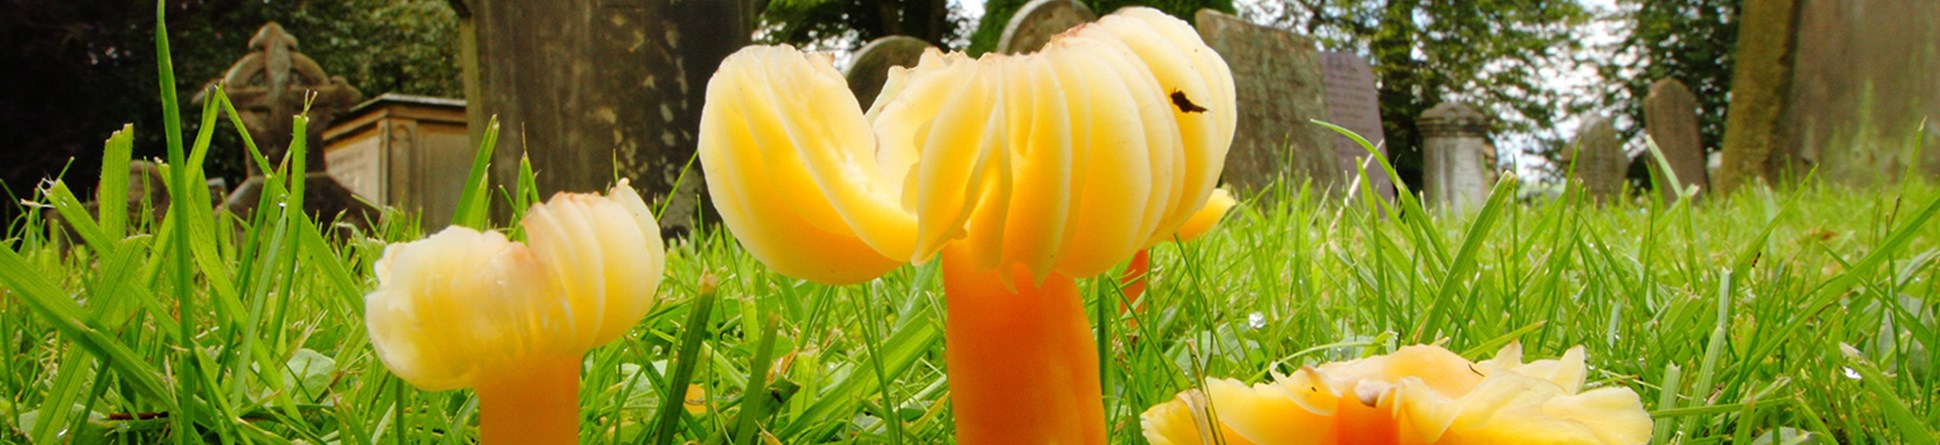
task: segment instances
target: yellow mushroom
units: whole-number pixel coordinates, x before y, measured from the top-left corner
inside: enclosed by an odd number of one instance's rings
[[[1036,54],[972,57],[930,51],[911,69],[894,68],[872,108],[863,112],[827,56],[805,54],[790,47],[755,46],[728,57],[709,83],[699,138],[699,153],[720,218],[751,254],[781,274],[837,285],[866,281],[906,263],[941,259],[947,298],[946,353],[958,438],[963,443],[1104,443],[1104,424],[1096,354],[1073,278],[1097,275],[1145,248],[1168,239],[1207,204],[1232,137],[1236,115],[1230,70],[1189,25],[1150,8],[1128,8],[1060,35]]]
[[[1586,372],[1582,347],[1571,348],[1561,359],[1521,363],[1521,345],[1512,342],[1490,360],[1474,363],[1437,346],[1408,346],[1388,355],[1305,368],[1271,382],[1249,386],[1232,379],[1208,379],[1203,390],[1193,389],[1180,394],[1175,400],[1155,406],[1141,415],[1145,437],[1155,445],[1211,443],[1214,430],[1222,443],[1306,445],[1347,444],[1562,444],[1623,445],[1647,443],[1652,424],[1635,391],[1620,386],[1583,390]]]
[[[480,400],[481,442],[511,444],[579,443],[578,388],[582,357],[587,350],[612,341],[632,327],[649,309],[664,270],[664,249],[655,220],[640,197],[623,180],[607,194],[558,194],[543,205],[535,205],[521,222],[529,242],[512,242],[500,233],[453,226],[423,240],[390,245],[374,267],[380,286],[365,298],[367,327],[377,355],[392,372],[413,386],[429,391],[474,388]]]

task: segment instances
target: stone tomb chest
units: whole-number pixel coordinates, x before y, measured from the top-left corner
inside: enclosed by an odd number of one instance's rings
[[[385,94],[354,107],[325,132],[325,156],[332,177],[360,197],[375,205],[395,208],[420,215],[423,229],[436,230],[449,224],[476,148],[469,144],[464,100],[394,94]]]

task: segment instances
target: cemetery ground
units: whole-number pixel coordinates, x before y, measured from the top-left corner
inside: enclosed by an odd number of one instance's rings
[[[1211,376],[1258,382],[1309,364],[1389,352],[1401,345],[1435,342],[1474,360],[1518,340],[1532,357],[1554,357],[1575,344],[1588,348],[1591,386],[1622,385],[1638,391],[1655,421],[1655,443],[1796,443],[1775,439],[1811,436],[1832,443],[1931,443],[1939,414],[1936,282],[1940,282],[1940,188],[1920,180],[1865,189],[1810,183],[1780,192],[1760,187],[1665,205],[1657,196],[1598,205],[1574,187],[1559,197],[1517,202],[1512,178],[1499,182],[1485,204],[1466,215],[1418,207],[1415,201],[1346,200],[1308,188],[1279,186],[1245,200],[1213,233],[1196,241],[1153,248],[1150,288],[1135,311],[1113,275],[1081,281],[1103,367],[1110,437],[1114,443],[1140,443],[1138,414]],[[5,442],[468,443],[476,437],[477,400],[470,391],[421,392],[392,376],[372,353],[362,317],[364,295],[376,286],[369,271],[386,243],[422,237],[411,218],[391,213],[371,232],[309,222],[287,199],[304,175],[279,175],[265,187],[269,204],[248,221],[198,208],[160,222],[112,210],[90,218],[64,183],[50,184],[34,204],[76,222],[70,236],[29,218],[11,223],[0,257],[0,332],[6,336],[0,374]],[[724,230],[707,227],[670,244],[668,278],[650,315],[621,340],[585,356],[582,438],[594,443],[748,443],[770,437],[783,443],[948,443],[953,438],[943,360],[943,304],[936,264],[904,268],[861,286],[829,287],[781,277],[748,256]],[[105,203],[127,188],[112,161],[101,186]],[[187,160],[206,153],[207,132],[192,141]],[[109,143],[109,159],[126,159],[126,138]],[[517,191],[495,197],[520,205],[537,197]],[[459,222],[484,220],[474,207],[460,210]],[[179,257],[168,247],[185,238],[189,247]]]
[[[1524,184],[1510,176],[1467,211],[1423,207],[1409,192],[1390,203],[1368,189],[1352,198],[1286,181],[1246,195],[1215,232],[1195,241],[1152,248],[1148,290],[1135,302],[1114,273],[1080,281],[1102,367],[1108,432],[1113,443],[1140,443],[1139,413],[1215,376],[1260,382],[1309,364],[1388,353],[1403,345],[1435,343],[1475,360],[1517,341],[1531,358],[1553,358],[1576,344],[1587,348],[1590,386],[1626,386],[1640,394],[1655,423],[1653,443],[1934,443],[1940,424],[1940,321],[1940,187],[1911,175],[1898,184],[1857,187],[1808,181],[1775,189],[1754,187],[1667,203],[1654,193],[1598,201],[1576,186],[1556,197],[1516,198]],[[245,220],[198,205],[173,205],[167,215],[112,204],[91,212],[65,183],[49,183],[22,205],[66,222],[62,229],[37,216],[8,222],[0,251],[0,443],[472,443],[477,437],[478,401],[471,390],[424,392],[405,384],[377,361],[362,316],[375,262],[387,243],[420,239],[419,216],[389,212],[371,228],[312,221],[303,213],[305,138],[295,136],[286,159],[253,159],[270,175],[255,213]],[[620,340],[585,355],[580,398],[584,441],[595,443],[951,443],[954,436],[944,367],[944,302],[936,263],[905,267],[862,285],[830,287],[782,277],[751,258],[724,229],[705,225],[669,243],[668,272],[651,313]],[[217,119],[242,125],[220,92],[203,103],[198,134],[170,138],[169,202],[209,203],[201,169]],[[529,164],[505,191],[487,187],[488,151],[479,155],[453,222],[483,226],[488,201],[514,214],[537,200]],[[110,139],[95,201],[116,204],[128,200],[129,133]],[[170,104],[165,128],[138,130],[180,133],[181,119]]]

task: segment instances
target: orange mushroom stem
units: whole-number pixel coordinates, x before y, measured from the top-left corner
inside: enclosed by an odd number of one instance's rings
[[[1030,271],[1019,266],[1008,271],[977,271],[963,249],[945,249],[942,267],[947,306],[946,355],[958,438],[961,443],[1030,443],[1103,444],[1106,435],[1097,354],[1074,279],[1053,273],[1040,284],[1034,284]]]
[[[479,398],[480,440],[482,444],[573,444],[579,442],[580,417],[579,412],[580,356],[561,357],[531,360],[522,367],[480,382],[474,389]]]

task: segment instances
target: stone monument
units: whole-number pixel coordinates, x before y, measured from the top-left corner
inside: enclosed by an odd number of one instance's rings
[[[1698,105],[1696,98],[1683,82],[1668,78],[1654,82],[1644,103],[1644,110],[1647,133],[1664,155],[1681,186],[1696,185],[1701,192],[1709,187],[1706,153],[1701,141],[1697,111]],[[1667,188],[1661,192],[1666,201],[1676,200],[1675,188]],[[1661,168],[1653,158],[1648,162],[1652,170]]]
[[[1609,119],[1602,116],[1591,116],[1580,122],[1577,136],[1571,145],[1566,148],[1566,164],[1570,170],[1573,180],[1578,181],[1588,195],[1597,201],[1608,202],[1622,193],[1625,175],[1630,159],[1623,151],[1614,126]]]
[[[476,147],[469,142],[464,100],[386,93],[352,108],[324,134],[324,153],[331,166],[330,174],[342,184],[373,204],[394,208],[416,215],[421,228],[428,233],[442,229],[450,223],[464,189],[462,180],[469,174]]]
[[[1495,153],[1489,138],[1490,119],[1470,106],[1455,102],[1444,102],[1425,111],[1416,122],[1424,138],[1424,187],[1429,201],[1461,212],[1477,209],[1485,202],[1496,179],[1494,171]]]
[[[892,67],[912,67],[916,65],[924,52],[935,47],[927,42],[913,37],[897,35],[879,38],[869,43],[856,52],[853,60],[844,73],[845,79],[850,89],[856,97],[861,108],[867,110],[879,94]]]
[[[1381,156],[1386,156],[1387,150],[1377,91],[1371,68],[1364,59],[1352,53],[1329,51],[1321,51],[1320,58],[1328,117],[1327,121],[1352,131],[1373,145]],[[1349,137],[1335,133],[1333,137],[1337,155],[1345,180],[1351,182],[1359,177],[1359,170],[1364,167],[1367,172],[1368,185],[1383,197],[1391,199],[1394,193],[1393,184],[1378,161],[1374,160],[1367,149]]]
[[[320,223],[343,222],[367,228],[379,214],[328,174],[322,141],[323,133],[341,113],[362,100],[362,94],[339,76],[328,76],[315,61],[297,51],[298,40],[273,21],[261,27],[248,43],[252,51],[237,60],[216,82],[221,82],[257,148],[273,165],[284,158],[292,141],[294,116],[307,111],[304,206],[313,219]],[[227,196],[220,207],[246,218],[252,214],[260,199],[266,177],[254,161],[244,161],[250,177]],[[205,93],[195,95],[196,103],[206,99]]]
[[[740,1],[617,0],[584,1],[451,0],[460,21],[460,60],[465,76],[468,121],[474,147],[480,142],[493,115],[501,125],[490,176],[494,187],[513,187],[521,156],[530,156],[540,197],[563,191],[588,192],[601,190],[626,177],[650,204],[668,203],[659,218],[664,235],[674,236],[687,232],[697,214],[710,214],[701,167],[686,168],[695,155],[696,135],[708,81],[726,56],[749,43],[750,5]],[[503,217],[510,213],[498,202],[493,215]]]
[[[1254,25],[1236,17],[1203,8],[1196,15],[1197,30],[1208,45],[1221,55],[1231,68],[1234,80],[1239,118],[1234,139],[1225,164],[1224,181],[1245,191],[1254,191],[1280,180],[1296,186],[1309,179],[1319,188],[1332,187],[1337,193],[1344,185],[1334,132],[1309,121],[1329,117],[1316,42],[1309,38],[1281,30]]]
[[[1097,15],[1082,3],[1076,0],[1033,0],[1017,10],[1006,24],[996,47],[997,52],[1005,54],[1019,54],[1037,51],[1050,41],[1051,37],[1078,25],[1096,20]]]
[[[1780,150],[1796,164],[1816,169],[1818,176],[1832,182],[1862,186],[1897,180],[1908,173],[1940,181],[1940,137],[1931,136],[1940,125],[1940,0],[1799,0],[1789,111],[1785,124],[1788,138]],[[1802,169],[1791,172],[1793,179],[1806,172]]]

